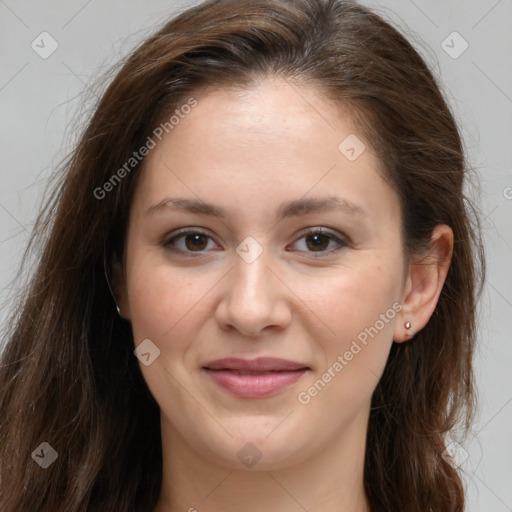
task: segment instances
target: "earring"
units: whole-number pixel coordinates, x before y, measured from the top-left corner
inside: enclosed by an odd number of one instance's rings
[[[120,315],[120,308],[118,304],[116,302],[116,307],[118,315]]]
[[[410,321],[406,321],[404,325],[406,329],[411,329],[412,325]]]

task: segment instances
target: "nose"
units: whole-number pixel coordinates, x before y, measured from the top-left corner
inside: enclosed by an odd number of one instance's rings
[[[233,268],[227,275],[221,290],[222,298],[218,304],[215,316],[220,327],[224,330],[231,331],[236,330],[240,334],[252,338],[260,336],[268,331],[281,330],[287,327],[291,320],[291,309],[290,290],[283,282],[279,275],[279,268],[272,262],[268,251],[264,250],[254,261],[246,260],[235,254]]]

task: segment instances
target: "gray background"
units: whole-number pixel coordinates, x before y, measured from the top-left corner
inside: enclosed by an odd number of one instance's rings
[[[512,325],[512,272],[510,268],[512,233],[512,57],[512,0],[434,0],[365,1],[407,33],[438,75],[462,129],[469,158],[479,177],[482,193],[477,199],[483,213],[488,265],[488,277],[480,307],[480,343],[476,360],[476,372],[480,406],[472,437],[457,447],[462,469],[468,486],[469,506],[466,512],[512,511],[512,346],[510,333]],[[49,175],[69,150],[87,113],[83,103],[93,81],[172,13],[192,4],[188,1],[153,0],[144,2],[132,0],[48,0],[44,2],[21,0],[0,0],[0,106],[1,110],[0,223],[0,281],[1,323],[5,319],[14,289],[11,280],[27,242]],[[58,42],[58,49],[44,60],[30,45],[44,30]]]

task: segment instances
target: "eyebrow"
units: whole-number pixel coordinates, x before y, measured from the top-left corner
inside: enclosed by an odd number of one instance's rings
[[[320,198],[303,198],[286,202],[282,204],[277,213],[276,220],[280,221],[285,218],[299,216],[321,211],[325,211],[340,210],[352,215],[357,215],[364,216],[368,214],[363,207],[338,196],[329,196]],[[220,206],[205,202],[203,200],[192,198],[167,197],[158,203],[148,208],[144,211],[144,216],[168,208],[202,215],[215,216],[221,219],[227,218],[228,214],[226,210]]]

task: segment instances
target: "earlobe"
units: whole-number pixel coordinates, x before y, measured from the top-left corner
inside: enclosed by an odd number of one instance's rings
[[[395,325],[394,341],[398,343],[408,341],[427,324],[435,309],[449,270],[453,249],[453,231],[448,225],[438,225],[433,231],[428,255],[418,255],[411,264],[404,289],[402,304],[403,308],[400,313],[400,317]]]

